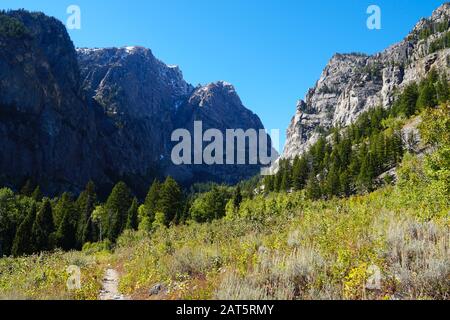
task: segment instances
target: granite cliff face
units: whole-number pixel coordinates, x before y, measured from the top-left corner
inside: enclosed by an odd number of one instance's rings
[[[356,120],[360,114],[373,107],[380,106],[387,107],[391,106],[397,92],[413,81],[417,81],[424,77],[432,68],[450,75],[449,63],[450,59],[450,49],[432,50],[432,44],[449,30],[450,12],[450,4],[447,3],[438,8],[429,19],[422,19],[404,40],[373,56],[369,56],[362,54],[338,54],[334,55],[324,70],[315,87],[309,90],[305,99],[298,102],[296,112],[287,131],[287,141],[282,157],[290,159],[307,151],[310,146],[316,142],[322,132],[333,127],[344,127]]]
[[[202,130],[205,132],[210,129],[215,129],[220,130],[224,139],[223,143],[224,147],[223,151],[225,159],[226,153],[226,129],[241,129],[246,132],[249,128],[258,131],[265,128],[258,116],[244,107],[233,85],[222,81],[195,88],[191,95],[181,104],[177,110],[175,123],[177,128],[185,128],[194,136],[194,121],[202,121]],[[171,166],[168,169],[170,175],[179,177],[183,180],[187,179],[191,181],[195,176],[198,181],[215,181],[215,177],[221,177],[221,180],[228,183],[235,183],[247,178],[260,172],[260,166],[248,164],[246,165],[227,165],[217,164],[212,166],[202,165],[193,165]],[[267,150],[271,150],[271,141],[267,135]],[[248,157],[248,147],[245,151]],[[207,143],[203,143],[203,147],[206,147]]]
[[[1,15],[0,50],[0,144],[1,148],[0,165],[0,183],[7,185],[19,185],[25,179],[31,177],[46,186],[47,191],[56,191],[63,184],[67,190],[76,190],[90,177],[97,180],[105,179],[98,165],[99,159],[95,147],[97,133],[94,112],[89,109],[80,92],[80,77],[75,50],[62,24],[57,21],[42,14],[15,11]]]
[[[167,65],[155,58],[149,49],[134,47],[99,49],[75,49],[63,25],[58,21],[43,14],[21,10],[0,13],[0,144],[2,151],[0,158],[0,184],[18,188],[29,177],[36,181],[50,194],[65,191],[79,192],[90,179],[106,189],[119,180],[124,180],[139,193],[144,193],[154,177],[163,177],[169,173],[186,184],[197,181],[212,180],[222,182],[235,182],[258,173],[259,166],[240,166],[236,168],[209,166],[174,166],[170,159],[172,145],[171,132],[178,128],[192,129],[194,121],[202,120],[205,128],[232,129],[263,128],[259,118],[243,106],[234,88],[228,84],[220,82],[196,88],[185,82],[179,67]]]

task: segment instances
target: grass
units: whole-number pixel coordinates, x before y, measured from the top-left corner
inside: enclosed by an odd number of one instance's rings
[[[96,300],[101,287],[101,280],[103,276],[104,268],[104,264],[107,260],[107,255],[103,254],[87,255],[81,252],[69,252],[65,253],[58,251],[56,252],[20,258],[6,258],[0,259],[0,300],[7,300],[11,299],[18,300]],[[67,269],[70,266],[76,266],[80,268],[81,272],[81,289],[71,290],[68,289],[67,282],[70,276]]]
[[[170,228],[160,228],[151,234],[140,232],[127,232],[121,236],[113,253],[97,250],[91,246],[83,252],[56,252],[16,259],[8,258],[0,259],[0,299],[96,299],[101,286],[102,275],[109,263],[121,272],[120,291],[136,299],[153,299],[147,292],[157,283],[166,289],[156,299],[247,299],[254,300],[277,299],[449,299],[450,285],[449,214],[448,207],[440,208],[435,215],[423,214],[425,200],[413,195],[414,191],[405,192],[399,187],[388,186],[368,195],[314,202],[305,199],[302,193],[272,195],[253,199],[250,204],[244,202],[240,211],[224,219],[205,224],[192,223]],[[82,289],[74,291],[68,290],[66,284],[68,277],[66,270],[70,264],[81,267]],[[380,272],[379,287],[367,288],[375,272]],[[270,213],[261,215],[258,211]]]
[[[302,192],[290,194],[281,193],[244,200],[237,212],[230,211],[224,219],[202,224],[192,222],[170,228],[160,227],[151,233],[126,231],[119,239],[113,252],[108,252],[109,243],[86,245],[83,252],[57,252],[16,259],[8,258],[0,259],[0,299],[96,299],[101,286],[102,275],[109,264],[121,273],[119,288],[122,293],[135,299],[247,299],[254,300],[277,299],[450,299],[450,206],[447,188],[438,183],[422,178],[420,159],[407,157],[398,172],[400,180],[398,186],[387,186],[372,193],[349,198],[314,201],[307,200]],[[83,288],[75,291],[68,290],[66,284],[68,277],[66,269],[71,265],[80,266]],[[152,297],[148,291],[157,285],[164,289]]]
[[[353,197],[349,199],[313,202],[304,199],[301,193],[288,195],[282,194],[252,200],[253,204],[266,212],[271,208],[271,214],[261,218],[250,217],[245,205],[241,208],[242,216],[230,218],[208,224],[194,224],[158,230],[152,235],[130,234],[123,236],[114,258],[123,263],[124,274],[121,280],[121,289],[128,294],[143,293],[157,283],[165,284],[168,289],[166,299],[315,299],[448,299],[450,287],[449,212],[426,221],[420,213],[423,203],[406,196],[398,187],[387,187],[368,195]],[[379,287],[372,289],[366,288],[376,270],[380,273]]]

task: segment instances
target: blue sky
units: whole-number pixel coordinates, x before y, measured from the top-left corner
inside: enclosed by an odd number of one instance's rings
[[[35,11],[40,11],[66,21],[68,16],[65,11],[69,5],[75,4],[81,8],[81,30],[69,30],[76,47],[102,47],[138,45],[150,48],[157,57],[168,64],[176,64],[180,66],[187,81],[195,85],[221,80],[225,80],[234,84],[244,104],[259,115],[267,129],[280,129],[283,143],[286,129],[295,111],[296,101],[304,97],[307,89],[315,84],[328,60],[336,52],[357,52],[375,53],[402,39],[421,17],[428,17],[434,9],[446,1],[440,0],[344,0],[340,1],[322,0],[309,1],[299,0],[101,0],[1,0],[0,9],[23,8]],[[367,9],[373,3],[381,8],[382,30],[370,30],[366,27]]]

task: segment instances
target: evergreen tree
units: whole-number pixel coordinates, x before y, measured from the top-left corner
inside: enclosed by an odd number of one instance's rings
[[[417,101],[417,108],[420,110],[424,110],[424,109],[433,107],[437,105],[436,90],[434,86],[434,84],[429,81],[425,81],[421,87],[420,89],[420,93],[419,97]]]
[[[312,172],[309,176],[308,181],[306,187],[306,195],[308,198],[312,200],[316,200],[320,199],[322,195],[321,192],[320,184],[315,174]]]
[[[335,166],[333,165],[328,173],[326,183],[326,191],[329,197],[331,197],[339,195],[340,191],[340,183],[339,174]]]
[[[347,170],[346,170],[342,172],[339,177],[340,183],[340,191],[343,196],[349,196],[351,193],[351,191],[350,176]]]
[[[274,191],[274,176],[270,175],[266,175],[268,176],[265,176],[264,181],[265,190],[266,192],[270,192]]]
[[[242,196],[240,184],[239,186],[238,184],[234,191],[233,196],[233,205],[235,209],[239,209],[240,205],[242,202]]]
[[[42,207],[37,214],[36,218],[33,225],[32,232],[33,239],[36,250],[41,251],[47,251],[52,249],[51,236],[55,229],[53,218],[53,214],[51,204],[49,200],[45,199],[42,205]]]
[[[98,239],[98,231],[96,226],[92,218],[92,214],[95,208],[97,201],[97,197],[95,184],[91,180],[86,186],[85,190],[80,194],[76,202],[76,206],[80,213],[80,218],[78,222],[76,239],[78,248],[81,248],[84,243],[91,242],[96,242]]]
[[[56,214],[59,218],[59,224],[57,224],[56,239],[56,243],[58,247],[64,250],[68,250],[75,249],[77,244],[76,241],[76,234],[78,222],[78,212],[75,204],[72,198],[68,193],[64,193],[59,200],[55,208]]]
[[[108,232],[108,236],[110,241],[115,242],[120,234],[122,233],[126,225],[128,214],[128,210],[131,206],[132,200],[131,192],[127,186],[124,182],[120,182],[116,184],[107,200],[106,205],[106,209],[108,213],[108,217],[109,219],[107,228]]]
[[[294,189],[297,190],[301,190],[305,187],[307,178],[308,178],[308,172],[309,170],[307,161],[305,157],[296,157],[294,160],[292,172],[292,184]]]
[[[129,230],[137,230],[138,228],[138,214],[139,204],[137,198],[134,198],[131,205],[130,209],[128,211],[128,215],[126,229]]]
[[[398,105],[395,107],[397,108],[399,113],[402,113],[408,117],[414,114],[416,110],[417,101],[419,97],[419,93],[417,85],[414,83],[409,85],[404,89],[404,91],[399,98]]]
[[[34,248],[32,236],[32,230],[34,222],[36,218],[36,206],[37,205],[33,204],[29,212],[25,218],[20,224],[18,228],[14,239],[12,248],[11,252],[13,256],[17,257],[23,255],[28,255],[34,253]]]
[[[280,190],[284,192],[289,191],[291,187],[290,175],[290,171],[286,168],[285,168],[282,173],[282,177]]]
[[[165,220],[165,225],[168,226],[171,222],[175,222],[176,218],[180,216],[180,212],[183,207],[182,198],[183,196],[180,188],[176,181],[172,177],[167,177],[167,178],[161,187],[160,193],[160,197],[158,201],[157,208],[156,212],[160,212],[164,214]]]
[[[362,157],[360,172],[358,178],[358,185],[361,192],[365,192],[370,191],[372,190],[373,180],[375,176],[375,174],[372,155],[369,153],[367,154],[363,154]]]
[[[37,186],[33,192],[31,197],[37,202],[41,202],[43,197],[41,190],[39,186]]]
[[[145,211],[145,216],[149,219],[150,223],[153,223],[155,217],[157,205],[160,197],[159,195],[161,187],[161,183],[156,179],[155,179],[150,188],[147,195],[144,203]]]

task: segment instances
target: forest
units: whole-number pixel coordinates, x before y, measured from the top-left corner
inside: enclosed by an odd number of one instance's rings
[[[89,182],[83,192],[76,197],[68,193],[52,199],[43,196],[40,188],[28,180],[18,193],[6,188],[0,190],[0,254],[4,256],[21,256],[59,248],[63,250],[82,249],[86,245],[99,242],[110,248],[125,230],[143,230],[150,232],[161,226],[167,227],[192,222],[204,223],[223,218],[231,212],[238,212],[242,202],[262,194],[266,195],[272,192],[294,192],[304,190],[306,198],[312,200],[329,199],[367,193],[395,182],[395,177],[384,173],[398,166],[406,153],[418,153],[419,138],[413,134],[403,135],[401,131],[408,119],[438,105],[446,105],[450,96],[449,81],[433,69],[425,80],[409,85],[399,94],[392,108],[386,109],[379,107],[362,114],[355,123],[344,129],[334,128],[324,133],[308,153],[291,161],[282,159],[278,172],[274,176],[258,177],[233,186],[211,184],[195,185],[186,191],[170,176],[163,182],[156,180],[150,185],[146,198],[141,200],[135,197],[124,182],[117,183],[106,200],[102,203],[96,193],[94,182]]]

